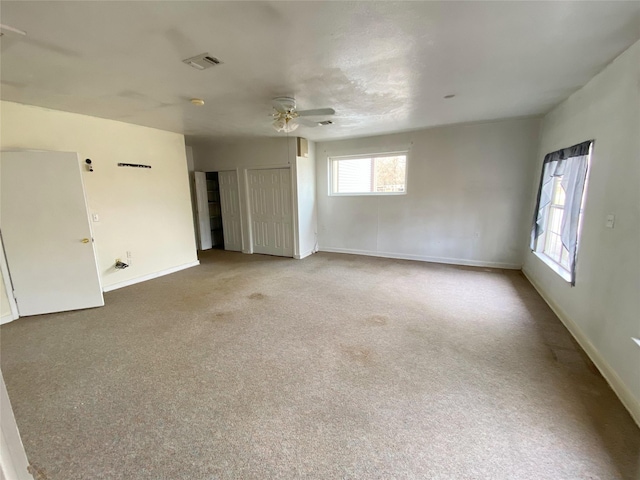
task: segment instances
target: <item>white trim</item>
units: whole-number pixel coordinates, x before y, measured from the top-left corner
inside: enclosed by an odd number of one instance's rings
[[[29,473],[29,463],[20,435],[3,377],[0,371],[0,478],[8,480],[33,480],[33,476]]]
[[[407,195],[406,191],[402,192],[370,192],[348,193],[330,193],[329,196],[336,197],[342,197],[365,196],[394,196]],[[406,183],[405,186],[406,188]]]
[[[531,252],[537,257],[565,281],[568,283],[571,283],[571,273],[543,252],[533,251]]]
[[[327,156],[328,168],[327,166],[328,180],[328,188],[329,186],[328,196],[384,196],[407,195],[409,157],[410,149],[405,150],[375,153],[366,153],[350,155],[343,155]],[[375,164],[375,159],[395,156],[405,156],[405,171],[404,186],[405,188],[403,192],[346,192],[342,193],[333,191],[334,187],[333,180],[334,162],[343,160],[356,159],[373,159]]]
[[[11,317],[9,321],[19,318],[19,313],[17,303],[14,296],[13,291],[12,283],[7,261],[5,256],[4,249],[2,242],[0,240],[0,269],[11,313],[10,314]],[[0,325],[8,322],[4,319],[10,315],[4,315],[0,321]]]
[[[520,270],[523,265],[508,263],[481,261],[475,260],[440,257],[435,257],[419,255],[398,253],[361,250],[339,248],[325,247],[320,246],[319,251],[323,252],[351,254],[396,259],[413,260],[437,263],[458,265],[482,267]]]
[[[531,278],[523,268],[522,272],[531,284],[561,321],[569,331],[591,360],[631,415],[635,421],[640,427],[640,400],[636,399],[633,394],[626,386],[622,380],[607,362],[577,324],[573,321],[559,305],[554,302],[541,286]]]
[[[103,292],[108,292],[125,287],[163,276],[169,274],[173,273],[192,267],[197,266],[201,263],[197,259],[196,261],[186,264],[181,265],[157,272],[132,279],[110,285],[103,288]]]
[[[2,315],[0,318],[0,325],[3,325],[7,323],[11,322],[15,320],[20,317],[15,317],[10,313],[8,314]]]
[[[313,254],[314,253],[313,249],[311,249],[299,255],[294,255],[294,258],[297,259],[303,259]]]

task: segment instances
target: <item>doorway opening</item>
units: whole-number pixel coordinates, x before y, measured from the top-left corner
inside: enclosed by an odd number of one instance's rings
[[[220,194],[219,179],[218,172],[206,172],[207,197],[210,223],[212,248],[217,249],[224,249],[224,238]]]

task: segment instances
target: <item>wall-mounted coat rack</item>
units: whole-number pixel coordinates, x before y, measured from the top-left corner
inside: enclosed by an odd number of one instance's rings
[[[150,169],[152,167],[149,165],[138,164],[126,163],[118,163],[118,166],[121,167],[127,167],[142,168],[146,168]]]

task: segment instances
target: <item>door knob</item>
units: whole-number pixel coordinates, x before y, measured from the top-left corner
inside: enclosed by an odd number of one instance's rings
[[[91,241],[87,238],[83,238],[81,241],[82,243],[86,243],[85,244],[90,242]]]

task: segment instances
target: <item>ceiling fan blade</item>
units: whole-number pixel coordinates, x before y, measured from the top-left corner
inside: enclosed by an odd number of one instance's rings
[[[307,119],[303,119],[299,118],[300,119],[296,119],[297,123],[298,123],[302,126],[307,127],[315,127],[319,126],[319,123],[316,121],[311,120]]]
[[[297,111],[298,115],[302,117],[311,116],[319,116],[334,115],[336,111],[332,108],[321,108],[323,109],[319,109],[307,110]]]

